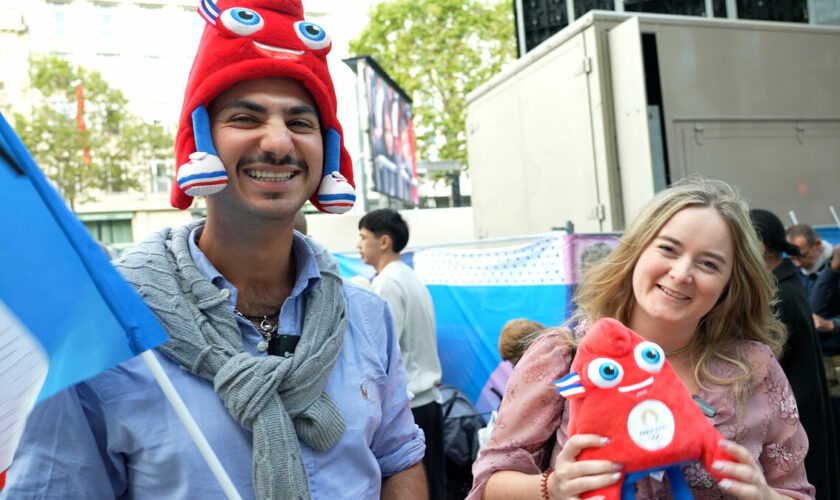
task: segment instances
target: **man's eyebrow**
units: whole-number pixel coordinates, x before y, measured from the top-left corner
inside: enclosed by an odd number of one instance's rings
[[[236,108],[244,108],[251,111],[259,113],[265,113],[268,111],[265,107],[258,104],[252,101],[245,99],[235,99],[224,104],[217,112],[218,113],[231,109]]]
[[[250,100],[244,99],[235,99],[224,104],[216,113],[220,113],[232,109],[243,108],[253,112],[264,114],[268,112],[267,108]],[[286,111],[287,114],[292,115],[303,115],[310,114],[319,117],[316,108],[307,104],[299,104],[291,107]]]
[[[288,114],[295,115],[299,115],[310,114],[318,116],[317,110],[312,106],[305,104],[302,104],[293,106],[288,110]]]

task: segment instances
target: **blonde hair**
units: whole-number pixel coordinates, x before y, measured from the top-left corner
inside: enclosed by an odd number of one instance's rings
[[[693,359],[695,363],[695,376],[699,383],[704,378],[718,384],[734,384],[740,396],[752,374],[752,369],[736,350],[725,348],[736,341],[754,340],[767,344],[778,357],[787,338],[786,327],[772,314],[771,307],[777,283],[763,261],[757,237],[748,214],[748,208],[735,189],[721,181],[691,177],[682,180],[657,194],[641,211],[626,229],[617,246],[607,257],[587,270],[582,284],[575,293],[576,313],[569,319],[570,324],[592,323],[601,317],[613,317],[628,325],[635,301],[632,285],[632,274],[642,252],[647,248],[663,227],[677,212],[690,207],[713,207],[727,224],[733,243],[734,254],[731,277],[715,306],[700,320],[694,338]],[[709,372],[709,363],[714,357],[736,365],[742,374],[734,379],[722,379]]]

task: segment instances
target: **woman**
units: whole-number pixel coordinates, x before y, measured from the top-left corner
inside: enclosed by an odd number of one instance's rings
[[[519,360],[528,346],[522,343],[523,338],[546,328],[543,324],[523,318],[510,319],[503,327],[498,342],[499,353],[502,360],[490,375],[476,402],[475,409],[480,414],[489,415],[499,407],[505,387],[515,365]]]
[[[714,425],[727,439],[726,448],[738,462],[717,462],[718,473],[731,478],[717,483],[697,461],[683,466],[683,472],[695,498],[728,498],[751,499],[810,498],[815,494],[804,473],[803,462],[808,446],[789,385],[776,359],[787,335],[783,325],[769,312],[775,284],[765,266],[745,206],[732,188],[720,181],[688,179],[660,192],[627,228],[618,246],[609,256],[589,270],[574,299],[578,308],[570,323],[578,325],[575,335],[585,334],[585,326],[602,317],[614,317],[665,350],[670,363],[687,389],[703,401]],[[620,480],[622,464],[605,461],[575,461],[580,450],[604,445],[606,437],[591,435],[566,436],[569,415],[564,411],[565,401],[549,384],[567,374],[575,341],[569,330],[553,329],[539,336],[520,360],[508,384],[492,438],[473,468],[475,481],[469,499],[534,498],[569,499]],[[652,476],[637,482],[637,499],[670,498],[669,487]]]

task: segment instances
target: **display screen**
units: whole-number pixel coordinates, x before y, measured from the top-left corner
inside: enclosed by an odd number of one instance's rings
[[[386,77],[376,68],[370,65],[365,65],[365,80],[367,87],[368,107],[370,124],[369,129],[372,156],[374,191],[396,198],[416,206],[419,202],[417,186],[414,133],[412,121],[411,105],[401,92],[393,86],[390,79]]]

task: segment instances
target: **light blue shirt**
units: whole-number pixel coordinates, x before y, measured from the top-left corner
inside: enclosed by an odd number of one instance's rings
[[[36,498],[217,499],[225,495],[143,361],[137,357],[67,390],[38,405],[28,419],[25,434],[9,471],[2,499]],[[409,410],[405,374],[390,314],[385,302],[370,291],[348,283],[342,288],[348,304],[348,325],[343,345],[325,388],[341,410],[347,428],[337,444],[327,452],[318,452],[299,442],[313,499],[379,499],[382,480],[421,461],[425,450],[424,439]],[[155,353],[242,497],[253,498],[251,434],[231,417],[209,381],[190,374],[160,352]],[[321,278],[312,251],[297,233],[292,246],[297,275],[292,294],[281,307],[279,332],[298,335],[303,324],[304,292]],[[191,254],[199,271],[229,297],[231,309],[236,303],[237,292],[201,252],[190,237]],[[245,349],[255,356],[265,356],[255,347],[262,338],[250,322],[238,319]]]

